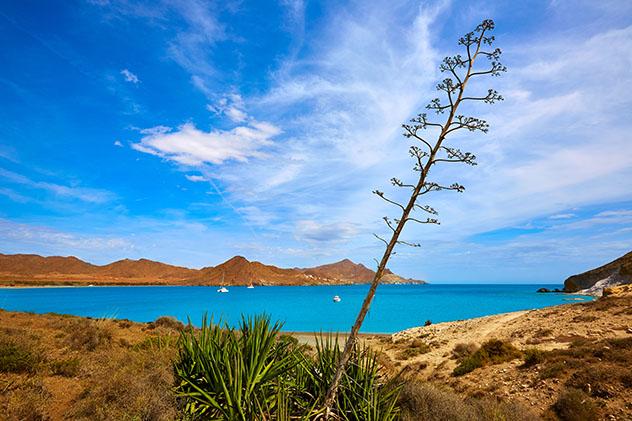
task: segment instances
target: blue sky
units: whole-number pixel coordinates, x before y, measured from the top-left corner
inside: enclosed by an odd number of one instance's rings
[[[370,266],[383,250],[371,233],[385,233],[380,217],[394,212],[371,193],[374,187],[390,192],[388,179],[414,176],[399,126],[434,98],[440,59],[458,52],[456,39],[486,17],[496,20],[496,36],[509,72],[488,82],[507,99],[501,104],[474,110],[491,123],[490,133],[454,138],[455,144],[478,155],[479,166],[437,168],[436,177],[467,186],[463,195],[437,193],[428,202],[439,211],[441,226],[408,226],[404,237],[422,244],[422,248],[398,250],[390,267],[401,275],[439,282],[560,282],[567,276],[613,259],[632,249],[632,3],[626,1],[458,2],[314,2],[294,0],[271,2],[172,0],[141,2],[106,0],[50,2],[8,0],[0,4],[0,226],[0,252],[74,255],[96,263],[142,257],[195,267],[214,265],[236,254],[284,267],[309,266],[349,258]]]

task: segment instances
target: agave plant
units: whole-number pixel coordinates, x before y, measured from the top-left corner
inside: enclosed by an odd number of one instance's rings
[[[337,338],[317,338],[316,352],[311,354],[288,338],[280,335],[281,323],[272,324],[268,316],[244,317],[236,330],[226,325],[212,324],[205,315],[201,330],[186,329],[181,333],[179,353],[173,367],[177,381],[176,390],[186,416],[195,419],[252,420],[309,420],[323,417],[320,409],[342,353]],[[375,354],[365,348],[356,347],[344,374],[340,391],[333,409],[337,419],[353,421],[387,421],[396,419],[399,410],[396,404],[400,388],[394,380],[388,381],[381,375]]]
[[[388,379],[381,374],[376,354],[366,347],[362,348],[356,345],[342,378],[338,396],[333,407],[333,413],[338,419],[353,421],[388,421],[397,419],[399,408],[397,404],[399,394],[401,387],[398,379]],[[327,389],[335,373],[337,365],[342,353],[337,337],[324,339],[320,336],[316,341],[316,354],[314,358],[305,357],[295,370],[295,380],[298,393],[295,398],[295,404],[302,405],[302,413],[309,418],[323,416],[319,412],[326,395]]]
[[[271,324],[269,317],[242,318],[238,330],[210,323],[205,315],[200,332],[189,329],[182,332],[179,354],[174,364],[174,369],[177,381],[176,392],[182,403],[186,414],[195,419],[216,419],[239,420],[268,419],[274,418],[285,389],[285,380],[292,377],[285,375],[295,367],[299,360],[296,356],[296,349],[288,342],[276,340],[281,327],[280,323]]]

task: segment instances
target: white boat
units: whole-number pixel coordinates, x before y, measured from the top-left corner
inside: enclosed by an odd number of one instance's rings
[[[333,298],[333,302],[337,303],[340,302],[341,302],[341,298],[337,295],[336,294]]]
[[[230,291],[227,288],[222,286],[223,287],[221,287],[216,291],[219,293],[227,293]]]
[[[251,284],[247,286],[247,289],[254,289],[254,285]]]

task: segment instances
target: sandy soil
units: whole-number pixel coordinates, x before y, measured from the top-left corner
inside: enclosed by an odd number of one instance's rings
[[[573,341],[584,340],[592,343],[615,338],[632,338],[632,294],[621,297],[608,297],[594,302],[565,305],[530,311],[523,311],[409,329],[392,335],[388,340],[378,337],[367,339],[370,345],[383,353],[396,371],[401,371],[418,378],[447,385],[459,392],[474,396],[494,396],[517,401],[532,407],[541,413],[546,413],[555,401],[564,383],[564,379],[552,378],[543,380],[539,374],[541,367],[537,366],[527,370],[520,367],[524,361],[517,359],[506,363],[484,367],[457,378],[451,374],[457,363],[452,353],[457,344],[472,344],[479,345],[491,339],[505,340],[520,349],[536,348],[545,351],[568,348]],[[632,389],[620,391],[615,397],[598,401],[610,419],[632,420]],[[420,342],[427,346],[428,351],[408,358],[401,356],[408,350],[419,346]],[[622,361],[621,367],[632,367],[632,361]]]

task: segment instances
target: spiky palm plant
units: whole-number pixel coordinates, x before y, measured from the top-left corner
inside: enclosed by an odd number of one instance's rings
[[[316,353],[308,353],[304,347],[279,335],[281,323],[272,324],[266,315],[252,318],[243,318],[237,329],[212,323],[205,316],[200,330],[186,329],[181,333],[179,354],[174,364],[174,371],[177,379],[176,392],[186,416],[195,419],[250,420],[310,420],[324,416],[320,411],[329,385],[341,356],[341,350],[337,339],[317,337]],[[375,354],[367,349],[358,348],[346,368],[339,393],[333,409],[339,419],[352,421],[387,421],[396,419],[399,410],[396,405],[400,387],[396,382],[381,375]]]
[[[298,362],[295,349],[287,342],[277,341],[277,336],[281,327],[280,323],[271,324],[269,317],[260,316],[253,318],[243,318],[237,330],[211,323],[204,317],[201,330],[197,333],[192,329],[185,330],[182,334],[179,354],[173,366],[177,380],[176,393],[183,405],[184,412],[189,416],[199,419],[217,419],[238,420],[271,419],[276,411],[279,401],[279,394],[289,386],[284,384],[284,380],[292,377],[285,376]]]

